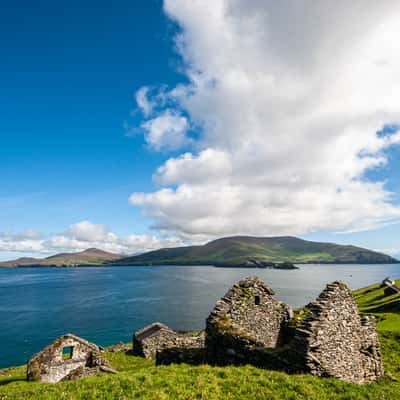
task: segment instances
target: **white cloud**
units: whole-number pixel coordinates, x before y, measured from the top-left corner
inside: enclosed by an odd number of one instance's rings
[[[32,240],[27,239],[13,238],[7,237],[9,238],[0,238],[0,252],[4,251],[11,252],[21,252],[38,253],[42,252],[43,248],[42,244],[42,240],[36,239],[30,239]]]
[[[136,102],[139,108],[146,117],[150,115],[153,109],[154,105],[154,103],[149,100],[148,95],[150,89],[147,87],[142,87],[136,92],[135,96]]]
[[[383,249],[375,249],[375,251],[390,255],[395,258],[399,259],[400,255],[400,249],[398,248],[385,248]]]
[[[5,232],[6,231],[0,232],[0,239],[7,239],[12,238],[20,240],[32,240],[39,239],[42,237],[41,233],[33,229],[28,229],[21,232],[16,233],[11,231]]]
[[[4,232],[0,232],[0,252],[12,252],[48,255],[60,252],[73,252],[95,247],[107,251],[118,253],[131,254],[153,250],[165,247],[174,247],[183,245],[182,240],[172,236],[130,235],[121,238],[114,233],[107,230],[104,225],[91,223],[90,221],[82,221],[72,225],[64,233],[50,236],[35,234]]]
[[[91,223],[90,221],[82,221],[71,225],[69,229],[67,230],[66,235],[70,237],[79,241],[101,241],[107,239],[107,230],[104,225]]]
[[[400,82],[400,44],[395,38],[400,37],[400,3],[394,0],[374,1],[320,1],[210,0],[164,0],[165,13],[182,27],[176,40],[190,84],[177,86],[168,93],[163,89],[163,103],[167,97],[176,105],[176,113],[183,109],[193,125],[202,128],[194,147],[197,151],[170,159],[156,171],[154,179],[164,187],[153,193],[136,193],[131,196],[132,204],[143,207],[145,213],[154,219],[154,226],[183,236],[206,237],[241,233],[262,235],[295,234],[319,230],[360,230],[373,228],[400,219],[400,208],[393,203],[393,194],[387,191],[383,182],[370,182],[363,177],[369,169],[381,167],[387,163],[386,151],[392,146],[400,143],[400,133],[377,135],[385,124],[400,124]],[[158,128],[148,142],[156,148],[171,146],[176,149],[174,138],[164,134],[168,129]]]
[[[199,153],[198,157],[190,153],[185,153],[179,157],[167,160],[165,164],[158,168],[157,172],[153,177],[155,181],[161,184],[173,184],[189,180],[192,182],[208,182],[216,180],[222,180],[232,172],[232,166],[228,155],[222,151],[209,148]]]
[[[148,145],[153,149],[157,151],[166,150],[176,150],[190,143],[190,140],[186,134],[189,128],[189,124],[187,118],[174,111],[166,110],[155,117],[143,123],[142,128],[146,131],[145,135],[145,139]]]

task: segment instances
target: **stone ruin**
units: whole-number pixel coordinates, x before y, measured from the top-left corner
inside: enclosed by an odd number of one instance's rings
[[[104,372],[109,373],[116,373],[118,372],[110,368],[106,360],[101,357],[103,349],[98,346],[72,334],[67,334],[57,339],[52,343],[36,354],[28,361],[27,370],[27,380],[34,381],[53,383],[61,381],[74,380]]]
[[[362,384],[372,382],[383,376],[384,372],[374,317],[360,317],[357,306],[348,287],[342,282],[329,283],[316,300],[294,313],[289,305],[275,300],[273,290],[257,277],[241,279],[218,301],[206,321],[206,330],[199,333],[175,331],[157,321],[133,334],[133,354],[145,357],[155,357],[157,364],[185,363],[196,364],[209,363],[214,365],[247,364],[294,373],[309,373],[317,376],[338,378],[349,382]],[[51,382],[73,380],[103,372],[116,373],[102,356],[102,348],[72,334],[65,334],[28,360],[27,379],[32,381]],[[126,345],[118,343],[112,351],[127,351]]]
[[[283,345],[285,328],[293,314],[291,307],[272,298],[274,291],[258,278],[247,278],[241,280],[230,289],[221,300],[217,302],[206,322],[206,344],[208,357],[213,363],[224,364],[248,363],[253,358],[256,349],[274,349]]]
[[[189,362],[193,364],[199,363],[203,361],[202,354],[198,349],[204,349],[204,345],[205,339],[204,332],[191,332],[175,331],[161,323],[157,322],[147,326],[136,332],[133,336],[133,353],[147,358],[155,357],[158,364],[166,364],[184,362]]]
[[[400,289],[396,284],[396,282],[388,277],[382,281],[381,287],[385,288],[384,289],[384,295],[386,296],[390,296],[396,294],[400,294]]]
[[[291,346],[294,352],[298,355],[299,369],[314,375],[334,377],[355,383],[371,383],[384,374],[378,337],[374,317],[360,317],[357,306],[348,287],[339,281],[328,285],[315,301],[306,306],[304,319],[297,325]]]
[[[348,287],[344,283],[336,282],[329,284],[316,300],[294,314],[291,307],[272,298],[274,291],[258,278],[252,277],[240,280],[216,304],[206,322],[205,341],[204,337],[184,336],[159,323],[153,324],[135,333],[133,343],[135,353],[147,357],[156,357],[158,363],[189,362],[199,363],[204,362],[217,365],[242,364],[252,364],[261,367],[285,371],[291,373],[307,373],[323,377],[335,377],[349,382],[362,384],[372,382],[383,376],[384,372],[374,317],[360,317],[357,306]],[[191,353],[192,359],[186,355]]]

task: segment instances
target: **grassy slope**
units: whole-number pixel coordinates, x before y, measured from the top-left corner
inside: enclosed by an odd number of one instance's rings
[[[276,399],[295,400],[305,399],[325,400],[329,399],[350,400],[382,400],[400,398],[400,383],[386,380],[370,385],[356,385],[345,383],[335,379],[323,379],[305,375],[288,375],[283,373],[259,369],[251,366],[237,367],[221,367],[177,365],[156,367],[152,361],[119,353],[108,353],[107,357],[121,373],[117,375],[104,375],[75,382],[52,384],[29,383],[25,381],[25,367],[19,367],[0,372],[0,390],[0,400],[23,399],[59,400],[66,399],[203,399],[211,400],[232,399]],[[400,366],[400,295],[383,298],[383,290],[376,285],[354,292],[362,312],[376,315],[379,320],[378,326],[386,370],[400,380],[400,373],[396,371]]]
[[[391,257],[354,246],[347,246],[325,243],[311,242],[292,237],[259,238],[258,237],[238,237],[224,238],[213,241],[203,246],[193,246],[158,250],[116,261],[119,263],[135,265],[151,263],[158,264],[211,264],[226,263],[239,264],[253,258],[265,261],[277,262],[308,263],[312,262],[345,263],[388,263],[394,261]]]

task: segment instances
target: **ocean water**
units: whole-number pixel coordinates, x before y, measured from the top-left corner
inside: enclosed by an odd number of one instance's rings
[[[133,332],[151,322],[160,321],[176,329],[202,329],[205,325],[205,320],[216,300],[223,296],[230,286],[243,277],[257,275],[275,290],[277,298],[296,307],[306,304],[317,296],[328,282],[343,280],[353,289],[377,282],[388,276],[400,278],[400,264],[387,265],[301,265],[299,270],[283,270],[174,266],[81,268],[67,268],[63,269],[43,268],[0,269],[0,367],[23,364],[36,352],[62,334],[71,332],[104,346],[120,341],[130,341]]]

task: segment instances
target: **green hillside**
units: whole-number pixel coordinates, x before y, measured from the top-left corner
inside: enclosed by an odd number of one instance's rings
[[[167,264],[177,264],[196,265],[207,264],[216,265],[223,264],[240,265],[251,259],[270,262],[313,263],[393,263],[397,261],[390,256],[350,245],[342,245],[307,241],[293,237],[279,237],[263,238],[242,236],[218,239],[201,246],[193,246],[162,249],[115,261],[120,265]]]
[[[383,288],[380,287],[380,284],[376,284],[365,288],[354,291],[354,295],[362,313],[368,315],[374,315],[378,320],[378,326],[381,332],[393,332],[399,335],[400,340],[400,294],[394,294],[390,296],[385,296]],[[400,286],[400,280],[396,281],[397,286]],[[400,368],[400,362],[398,367]]]
[[[93,266],[110,265],[205,265],[228,266],[244,266],[247,262],[252,260],[270,263],[359,263],[372,264],[394,263],[399,262],[388,255],[349,245],[341,245],[330,243],[312,242],[293,237],[275,237],[267,238],[242,236],[217,239],[201,246],[192,246],[161,249],[130,257],[123,257],[118,254],[109,253],[95,248],[75,253],[62,253],[42,259],[34,258],[20,258],[12,261],[0,262],[0,267],[47,266],[82,266],[89,265]]]
[[[284,373],[260,369],[251,366],[229,367],[193,366],[185,365],[155,366],[154,361],[120,353],[107,353],[107,357],[115,368],[121,372],[117,375],[104,375],[88,378],[80,381],[51,384],[25,382],[25,366],[0,371],[0,400],[40,399],[44,400],[113,399],[125,400],[130,399],[157,400],[192,400],[196,399],[217,400],[266,400],[391,400],[400,398],[400,383],[392,380],[400,378],[400,319],[399,294],[387,297],[383,297],[383,291],[377,284],[354,292],[355,297],[363,313],[376,315],[379,321],[378,328],[386,372],[392,374],[392,379],[385,378],[379,382],[368,385],[349,384],[335,379],[318,378],[307,375],[288,375]]]
[[[95,248],[91,248],[80,252],[74,253],[61,253],[45,258],[40,259],[36,258],[20,258],[12,261],[0,262],[0,267],[12,267],[35,266],[53,266],[58,267],[67,266],[90,265],[103,265],[117,259],[121,258],[121,255],[107,252]]]

